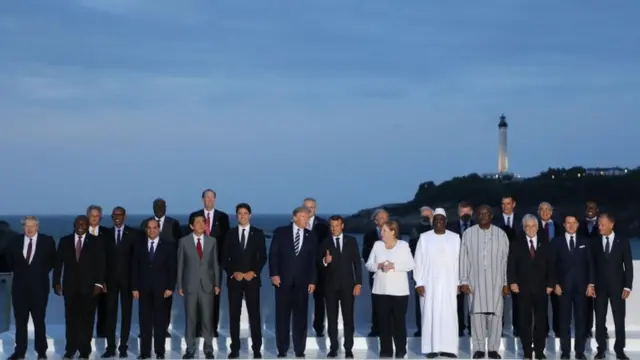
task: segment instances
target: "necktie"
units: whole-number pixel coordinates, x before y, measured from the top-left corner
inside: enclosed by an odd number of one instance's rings
[[[570,239],[570,252],[574,252],[573,251],[575,248],[575,243],[574,236],[571,236]]]
[[[295,254],[298,255],[300,251],[300,239],[301,241],[300,229],[297,229],[294,240],[294,246]]]
[[[203,249],[202,245],[201,238],[197,238],[197,242],[196,249],[198,255],[200,259],[201,261],[203,257]]]
[[[608,235],[607,237],[605,237],[606,242],[605,247],[605,254],[608,255],[609,255],[610,251],[610,243]]]
[[[245,249],[246,245],[246,229],[242,229],[242,231],[240,241],[240,245],[243,250]]]
[[[116,243],[119,244],[121,240],[121,229],[117,229],[117,234]]]
[[[335,239],[336,245],[336,249],[339,251],[337,252],[341,252],[341,248],[340,239],[341,238],[337,237]]]
[[[210,213],[207,213],[206,220],[206,227],[205,232],[207,236],[209,236],[211,231],[211,220]]]
[[[32,238],[29,238],[29,241],[27,249],[26,260],[29,264],[30,263],[32,252],[33,251],[33,247]]]
[[[461,235],[465,232],[466,228],[467,228],[466,223],[462,223],[461,226]]]
[[[155,241],[151,241],[150,247],[149,250],[149,259],[152,260],[153,260],[154,255],[155,251],[154,247],[155,243]]]
[[[511,228],[511,218],[509,215],[507,218],[507,227]]]
[[[534,246],[533,241],[531,238],[529,241],[530,243],[529,252],[532,259],[535,258],[536,251]]]
[[[79,261],[80,259],[81,252],[82,248],[82,238],[79,234],[76,244],[75,249],[76,260]]]

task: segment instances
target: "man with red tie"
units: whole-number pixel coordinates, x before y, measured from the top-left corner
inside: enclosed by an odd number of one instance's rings
[[[201,196],[203,204],[203,209],[191,213],[189,217],[190,224],[194,218],[199,216],[205,218],[205,235],[212,237],[216,239],[218,249],[223,249],[225,237],[230,227],[228,214],[222,211],[215,209],[216,193],[213,189],[207,189],[203,191]],[[215,295],[214,303],[212,328],[214,337],[218,337],[218,331],[220,307],[220,294]],[[201,327],[199,322],[196,328],[196,336],[201,337]],[[222,251],[218,251],[218,264],[221,264]],[[219,268],[219,273],[222,271]]]

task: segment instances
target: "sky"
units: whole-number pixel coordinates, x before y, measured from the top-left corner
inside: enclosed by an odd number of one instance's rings
[[[271,1],[149,0],[25,0],[0,2],[0,151],[2,158],[0,182],[0,214],[77,214],[94,202],[108,209],[121,204],[131,213],[150,213],[153,198],[165,197],[170,213],[182,214],[201,207],[200,191],[212,187],[218,194],[216,207],[230,212],[238,202],[250,202],[255,213],[287,213],[308,196],[317,198],[319,213],[352,213],[364,208],[411,199],[421,181],[441,182],[459,174],[497,172],[498,118],[504,112],[509,124],[510,171],[529,177],[549,167],[590,166],[639,166],[640,94],[639,1],[586,2],[575,0],[460,2],[322,0]]]

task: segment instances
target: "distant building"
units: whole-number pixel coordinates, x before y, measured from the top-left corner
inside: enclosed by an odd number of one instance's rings
[[[628,173],[628,169],[626,168],[616,167],[612,167],[610,168],[586,168],[585,171],[585,175],[596,176],[619,176],[624,175]]]

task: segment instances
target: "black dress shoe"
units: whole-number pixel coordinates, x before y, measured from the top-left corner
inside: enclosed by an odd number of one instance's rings
[[[405,357],[406,356],[406,352],[402,353],[396,353],[395,356],[396,359],[401,359]]]
[[[413,335],[415,337],[421,337],[421,331],[419,330],[417,331],[415,331]]]
[[[379,332],[377,331],[372,330],[372,332],[371,330],[367,336],[370,337],[377,337],[379,336]]]
[[[314,336],[319,337],[324,337],[324,333],[322,331],[320,332],[316,332],[316,335]]]
[[[119,352],[119,358],[124,359],[124,358],[128,358],[128,352],[125,350]]]
[[[595,354],[594,359],[605,359],[606,357],[606,353],[603,351],[598,351],[596,355]]]
[[[440,351],[439,356],[447,358],[457,358],[457,355],[452,353],[445,352],[441,352]]]
[[[339,355],[338,354],[337,350],[330,350],[327,355],[328,358],[335,358]]]
[[[562,353],[560,357],[560,359],[566,359],[566,360],[570,359],[570,355],[566,353]]]
[[[18,355],[14,353],[15,354],[13,354],[7,359],[10,360],[24,360],[25,358],[25,356],[23,355]]]
[[[239,358],[239,351],[231,351],[228,355],[228,359],[235,359]]]
[[[213,330],[212,333],[214,338],[218,338],[219,337],[219,333],[218,330]]]
[[[144,360],[152,358],[148,355],[140,355],[136,358],[139,360]]]
[[[488,354],[488,358],[491,359],[501,359],[501,357],[498,351],[489,351]]]
[[[206,352],[205,353],[205,359],[214,359],[215,357],[213,352],[212,351],[208,351]]]
[[[187,352],[183,355],[182,359],[186,359],[186,360],[190,359],[194,359],[195,358],[195,354],[192,352]]]
[[[171,333],[167,330],[165,334],[166,339],[167,338],[171,338]]]
[[[586,360],[586,358],[585,354],[576,354],[575,357],[576,360]]]
[[[73,359],[73,358],[75,354],[66,353],[63,355],[63,359],[67,360],[69,359]]]
[[[165,354],[156,354],[156,359],[165,359]]]
[[[305,354],[303,353],[296,353],[295,356],[297,358],[305,358]]]
[[[473,353],[472,359],[484,359],[485,355],[485,353],[481,351],[477,351]]]
[[[101,356],[101,358],[110,358],[115,357],[115,351],[106,350]]]
[[[544,353],[540,352],[536,352],[535,359],[539,360],[543,359],[547,359],[546,355]]]
[[[621,352],[616,354],[616,359],[623,360],[627,360],[631,359],[623,352]]]
[[[438,353],[432,352],[426,354],[426,358],[433,359],[438,357]]]
[[[350,350],[345,350],[345,358],[354,358],[354,355],[352,351]]]
[[[279,358],[286,358],[287,356],[287,354],[285,353],[278,353],[277,356]]]
[[[262,357],[262,355],[260,351],[254,351],[253,358],[256,359],[261,359]]]

